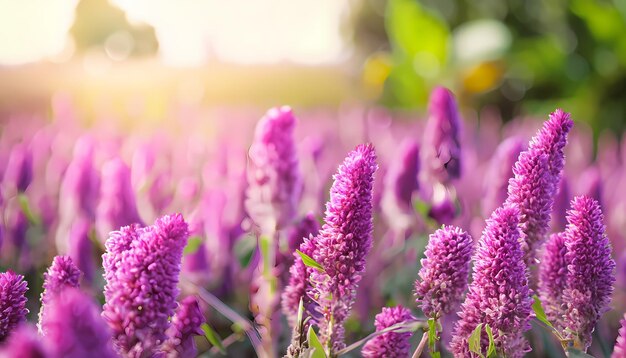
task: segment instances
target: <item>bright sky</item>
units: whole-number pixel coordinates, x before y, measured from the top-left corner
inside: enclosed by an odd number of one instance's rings
[[[130,22],[146,23],[154,27],[159,43],[159,56],[166,64],[178,66],[200,65],[213,57],[223,61],[248,64],[275,63],[285,61],[306,64],[332,63],[340,61],[349,54],[349,47],[341,28],[352,1],[322,0],[228,0],[109,0],[125,11]],[[72,45],[67,33],[73,22],[77,0],[0,0],[0,65],[18,64],[62,57]]]

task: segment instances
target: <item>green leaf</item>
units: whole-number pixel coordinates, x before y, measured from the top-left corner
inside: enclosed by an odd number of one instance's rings
[[[263,270],[265,275],[269,274],[270,270],[274,267],[273,262],[273,258],[271,255],[271,249],[270,245],[272,240],[266,236],[261,236],[259,239],[259,244],[263,265]]]
[[[204,333],[206,338],[211,344],[219,349],[221,353],[225,355],[226,351],[218,334],[214,330],[208,323],[203,323],[201,327]]]
[[[35,226],[39,224],[39,219],[31,209],[28,198],[25,193],[19,193],[17,197],[21,209],[31,225],[35,225]]]
[[[429,347],[431,347],[435,346],[437,338],[436,326],[436,322],[434,318],[430,318],[428,321],[428,328],[429,326],[428,333],[428,343]]]
[[[594,358],[593,356],[585,353],[581,351],[574,348],[568,348],[567,351],[567,356],[570,358],[590,358],[588,357]]]
[[[545,324],[549,327],[554,329],[553,325],[548,320],[544,310],[542,306],[542,304],[538,296],[534,295],[533,297],[534,301],[532,305],[532,308],[535,313],[536,318],[540,321]]]
[[[495,344],[492,330],[489,324],[486,324],[485,326],[485,330],[487,333],[489,340],[489,345],[486,356],[489,357],[493,354],[495,353]]]
[[[306,254],[299,250],[295,250],[301,258],[303,262],[306,266],[314,268],[321,272],[325,271],[323,267],[312,258]]]
[[[237,240],[234,247],[234,251],[239,263],[242,268],[247,268],[251,261],[254,252],[256,247],[256,238],[252,235],[246,235]]]
[[[483,323],[479,323],[471,334],[468,340],[468,345],[470,352],[472,352],[478,354],[482,357],[483,357],[483,355],[481,349],[481,335]]]
[[[203,241],[201,237],[197,236],[192,236],[194,237],[189,238],[187,244],[184,249],[183,253],[184,255],[188,255],[196,253],[198,250]]]
[[[327,358],[324,348],[318,338],[312,326],[309,326],[309,329],[307,333],[307,338],[309,346],[313,351],[310,357],[311,358]]]

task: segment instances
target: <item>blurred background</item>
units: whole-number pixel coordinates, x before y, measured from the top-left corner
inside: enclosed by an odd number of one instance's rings
[[[597,137],[604,129],[619,133],[624,129],[626,109],[626,0],[519,1],[393,0],[322,0],[204,1],[128,0],[0,0],[0,119],[13,112],[46,112],[55,96],[70,98],[84,121],[93,120],[96,113],[131,121],[163,121],[176,106],[251,106],[264,108],[284,103],[300,107],[336,107],[345,103],[381,104],[390,108],[423,110],[430,90],[436,84],[446,85],[456,93],[462,105],[479,113],[486,107],[496,107],[505,121],[521,114],[544,116],[558,105],[572,112],[577,121],[588,121]]]

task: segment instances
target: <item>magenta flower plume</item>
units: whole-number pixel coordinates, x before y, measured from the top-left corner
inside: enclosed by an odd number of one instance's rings
[[[106,243],[107,252],[103,256],[104,275],[106,282],[104,293],[106,301],[104,305],[102,315],[113,331],[114,342],[120,354],[134,356],[149,355],[157,351],[166,338],[166,332],[170,325],[168,320],[173,314],[177,306],[176,299],[179,292],[177,285],[181,266],[182,252],[189,236],[187,224],[179,214],[165,216],[157,220],[153,226],[141,228],[137,225],[122,228],[119,232],[112,232]]]
[[[564,155],[563,150],[567,142],[567,136],[573,124],[569,114],[557,109],[544,124],[541,130],[531,139],[528,149],[520,154],[519,158],[513,169],[514,177],[509,181],[508,194],[506,205],[516,206],[520,209],[524,246],[525,260],[528,265],[532,264],[536,250],[544,240],[549,228],[550,215],[564,164]]]
[[[19,192],[23,192],[27,189],[31,182],[33,177],[33,159],[31,150],[27,148],[26,144],[20,143],[21,144],[14,145],[11,151],[6,167],[4,175],[4,180],[5,185],[11,185]]]
[[[121,159],[113,159],[103,165],[102,172],[102,183],[100,193],[100,201],[97,207],[97,213],[96,226],[100,239],[106,238],[111,231],[116,230],[121,227],[136,223],[143,225],[137,210],[136,205],[135,195],[131,186],[130,175],[130,170]]]
[[[430,176],[444,183],[452,179],[460,178],[461,174],[462,162],[460,140],[461,122],[457,106],[453,94],[447,89],[443,87],[435,87],[431,93],[428,106],[429,118],[424,131],[422,149],[421,147],[422,158],[422,162]]]
[[[544,250],[541,257],[541,263],[539,266],[539,275],[538,292],[544,309],[549,321],[559,330],[563,329],[563,293],[567,285],[567,265],[565,256],[567,251],[565,244],[565,237],[563,233],[552,234],[544,246]]]
[[[15,328],[26,319],[26,315],[29,311],[25,307],[27,301],[25,294],[28,289],[27,284],[22,275],[18,275],[11,271],[0,273],[0,343],[4,341]]]
[[[311,289],[310,281],[311,268],[307,267],[298,253],[293,252],[294,262],[289,271],[290,275],[288,283],[283,291],[281,299],[282,310],[292,328],[295,326],[299,307],[299,303],[302,298],[304,307],[308,316],[314,316],[317,305],[306,293]],[[308,238],[305,238],[300,246],[299,250],[312,258],[315,248],[315,239],[312,235]]]
[[[474,259],[474,271],[468,294],[462,306],[460,318],[455,327],[451,348],[454,356],[475,357],[468,349],[468,339],[470,335],[479,324],[488,324],[492,328],[497,353],[509,357],[521,357],[531,349],[522,334],[530,328],[529,322],[532,302],[528,285],[528,270],[523,261],[523,252],[520,244],[519,211],[513,207],[502,207],[493,212],[478,244]],[[483,341],[482,346],[483,355],[487,353],[487,342]]]
[[[45,328],[47,319],[46,314],[49,304],[54,297],[67,288],[78,288],[81,273],[69,256],[55,256],[53,260],[52,264],[44,274],[44,281],[43,286],[44,290],[41,295],[41,309],[39,313],[39,321],[38,325],[41,333],[45,334]]]
[[[197,299],[193,296],[189,296],[182,300],[172,320],[172,324],[168,332],[168,339],[164,345],[163,351],[169,355],[182,358],[193,358],[197,356],[197,350],[192,336],[204,334],[200,327],[206,321],[201,310]]]
[[[488,216],[497,208],[503,204],[507,197],[507,190],[509,181],[513,176],[513,168],[520,154],[524,148],[524,144],[519,137],[512,137],[505,140],[499,145],[489,163],[487,171],[485,174],[484,197],[482,201],[482,211],[483,215]]]
[[[79,358],[84,357],[117,357],[113,349],[111,341],[111,333],[100,315],[99,310],[92,298],[75,288],[69,288],[62,291],[51,300],[46,312],[45,328],[46,334],[44,340],[53,353],[53,357]]]
[[[563,300],[567,305],[565,316],[565,329],[570,333],[576,347],[583,350],[587,349],[591,343],[591,336],[595,326],[603,313],[608,309],[615,280],[615,263],[611,256],[611,245],[605,233],[605,228],[603,222],[603,215],[598,202],[589,197],[579,196],[572,199],[571,208],[567,217],[569,223],[565,231],[565,245],[567,250],[565,257],[567,264],[567,286],[563,293]]]
[[[23,323],[18,326],[0,348],[0,358],[10,358],[14,357],[27,358],[42,358],[51,357],[51,353],[47,347],[42,341],[38,335],[35,328],[31,325],[27,323]]]
[[[412,201],[413,193],[419,189],[419,184],[418,177],[420,168],[419,147],[415,141],[411,140],[405,140],[401,145],[397,156],[390,164],[390,166],[385,176],[385,189],[383,193],[381,205],[387,220],[392,226],[402,230],[407,227],[413,219],[413,208]]]
[[[426,317],[438,319],[452,310],[460,303],[463,293],[467,287],[471,256],[473,252],[473,241],[471,236],[459,228],[452,226],[445,226],[431,234],[425,252],[425,258],[420,261],[422,266],[419,272],[420,279],[414,284],[418,300]]]
[[[411,346],[410,344],[411,332],[405,332],[401,333],[389,332],[380,335],[366,342],[362,350],[362,356],[365,358],[373,358],[384,357],[393,358],[408,357]],[[384,307],[380,313],[375,316],[375,325],[376,331],[380,331],[391,326],[413,320],[415,319],[409,310],[401,306],[394,307]]]
[[[621,326],[619,330],[618,335],[611,358],[621,358],[626,357],[626,313],[623,318],[620,322]]]
[[[365,259],[372,246],[372,190],[374,174],[377,169],[375,150],[372,145],[358,145],[346,158],[334,176],[334,182],[330,190],[330,199],[326,206],[325,223],[315,240],[314,260],[324,268],[323,273],[315,270],[310,273],[313,286],[312,297],[319,302],[318,310],[322,317],[317,323],[320,329],[322,343],[326,346],[331,355],[345,346],[343,324],[349,314],[356,295],[356,289],[365,269]]]
[[[296,217],[302,186],[302,181],[294,137],[296,119],[288,106],[271,108],[258,123],[255,132],[254,141],[249,151],[248,181],[249,185],[246,194],[245,207],[252,220],[266,232],[272,232],[277,228],[283,228]]]

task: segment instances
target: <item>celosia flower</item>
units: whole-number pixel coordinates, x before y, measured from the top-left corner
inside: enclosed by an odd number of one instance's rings
[[[200,327],[205,321],[204,317],[197,300],[194,296],[188,296],[180,302],[179,306],[172,320],[172,324],[168,331],[168,340],[165,342],[163,350],[168,356],[182,358],[193,358],[197,356],[197,350],[193,338],[194,335],[204,335]]]
[[[308,316],[314,315],[316,304],[306,293],[311,289],[309,280],[311,271],[303,262],[301,257],[297,252],[293,252],[294,262],[289,271],[290,275],[288,283],[282,294],[282,310],[286,317],[292,329],[296,323],[300,299],[302,299],[305,310]],[[305,239],[300,246],[299,250],[308,256],[312,256],[315,249],[315,239],[312,235]]]
[[[124,162],[120,159],[113,159],[102,166],[102,182],[100,194],[100,201],[97,207],[97,213],[96,226],[100,239],[105,239],[110,232],[124,226],[136,223],[142,224],[136,206],[135,196],[130,181],[130,171]]]
[[[622,358],[626,357],[626,313],[621,321],[621,326],[619,330],[618,335],[611,358]]]
[[[524,148],[524,144],[519,137],[512,137],[503,141],[497,148],[489,163],[488,169],[485,174],[484,190],[484,197],[482,201],[482,211],[483,215],[488,216],[497,208],[504,203],[507,197],[507,190],[509,179],[513,177],[513,168],[520,154]]]
[[[133,356],[148,355],[154,353],[165,340],[169,324],[168,320],[174,313],[178,291],[177,284],[181,266],[182,252],[189,236],[187,224],[179,214],[165,216],[157,220],[153,226],[140,228],[136,225],[123,228],[118,232],[113,232],[106,244],[107,251],[103,256],[106,284],[104,292],[106,302],[103,308],[103,316],[113,331],[114,343],[120,353]]]
[[[528,149],[520,154],[519,158],[513,169],[514,177],[509,181],[508,196],[505,205],[517,206],[520,210],[524,245],[525,260],[528,265],[532,263],[535,256],[535,250],[543,241],[549,228],[550,215],[564,162],[564,156],[563,149],[567,142],[567,135],[573,124],[569,114],[557,109],[544,124],[541,130],[531,139]]]
[[[0,348],[0,358],[12,358],[16,357],[25,358],[42,358],[51,357],[51,353],[46,345],[41,340],[37,334],[36,329],[31,325],[27,323],[22,323],[16,328],[5,342]]]
[[[401,357],[408,357],[411,346],[410,344],[411,332],[404,332],[400,333],[392,332],[387,332],[375,337],[367,342],[362,349],[362,356],[365,358],[375,358],[384,357],[388,358]],[[375,327],[377,332],[400,323],[406,322],[415,319],[409,310],[401,306],[394,307],[384,307],[381,313],[377,314],[375,318]]]
[[[117,357],[113,350],[111,342],[111,334],[106,324],[101,318],[95,302],[86,294],[75,288],[67,288],[52,298],[46,310],[45,327],[45,343],[53,352],[53,357],[80,358],[85,357]]]
[[[523,261],[523,252],[520,244],[519,211],[513,207],[502,207],[493,212],[478,244],[474,259],[474,268],[473,279],[460,313],[460,318],[455,327],[451,348],[455,356],[472,357],[477,356],[469,351],[468,338],[479,324],[487,324],[492,328],[497,353],[509,357],[521,357],[531,349],[522,334],[530,328],[529,322],[532,302],[528,285],[528,270]],[[486,354],[487,344],[483,339],[481,347],[483,354]]]
[[[256,224],[260,226],[263,232],[271,234],[276,228],[283,228],[292,221],[297,213],[298,205],[302,188],[302,181],[294,138],[296,119],[289,107],[271,108],[256,126],[254,141],[249,151],[248,184],[245,206],[249,215]]]
[[[356,289],[365,269],[365,258],[372,246],[372,190],[374,173],[377,169],[375,150],[371,145],[359,145],[356,149],[350,152],[334,176],[334,182],[330,190],[330,199],[326,206],[325,223],[316,238],[313,259],[323,267],[323,273],[313,269],[311,276],[313,287],[312,297],[319,302],[318,310],[322,317],[317,322],[321,335],[320,339],[330,353],[338,351],[344,347],[344,322],[349,314],[356,295]]]
[[[566,250],[565,259],[567,266],[567,286],[563,293],[563,300],[567,306],[565,314],[565,330],[574,341],[574,346],[585,351],[591,344],[591,335],[595,326],[602,314],[608,309],[615,280],[615,263],[611,256],[611,246],[605,232],[603,221],[603,215],[598,202],[591,198],[582,196],[572,199],[571,208],[567,217],[569,223],[564,233]]]
[[[425,257],[421,261],[422,266],[419,272],[420,279],[415,284],[416,293],[418,298],[417,302],[421,304],[422,310],[427,317],[438,319],[449,312],[458,305],[467,286],[471,257],[473,249],[473,241],[470,235],[459,228],[452,226],[445,226],[430,235],[425,252]]]
[[[5,170],[3,182],[7,185],[8,184],[12,185],[18,192],[23,192],[27,189],[31,182],[33,177],[33,162],[32,153],[24,143],[13,145]]]
[[[40,332],[45,335],[46,331],[46,323],[47,319],[46,314],[49,305],[52,299],[62,291],[68,288],[78,288],[81,273],[69,256],[55,256],[51,265],[44,274],[44,281],[43,286],[44,290],[41,295],[41,308],[39,314],[39,320],[38,324]]]
[[[539,267],[539,277],[538,292],[544,309],[549,321],[560,331],[563,327],[563,292],[566,287],[567,269],[567,265],[565,256],[567,251],[565,244],[565,237],[563,233],[558,233],[550,236],[544,247]]]
[[[422,149],[421,147],[422,161],[424,166],[430,176],[442,182],[446,182],[460,177],[462,165],[460,140],[461,122],[456,103],[453,94],[447,89],[443,87],[435,87],[431,93],[428,106],[429,118],[424,131]]]
[[[0,273],[0,343],[6,339],[12,331],[20,323],[25,320],[26,315],[29,311],[25,307],[27,301],[25,294],[28,289],[27,284],[22,275],[18,275],[11,271]]]
[[[408,227],[413,219],[413,210],[412,201],[413,193],[419,189],[419,183],[418,178],[420,166],[419,147],[415,141],[406,139],[401,145],[398,153],[398,157],[391,162],[388,170],[385,176],[385,187],[381,203],[382,209],[388,222],[394,227],[401,229]]]

